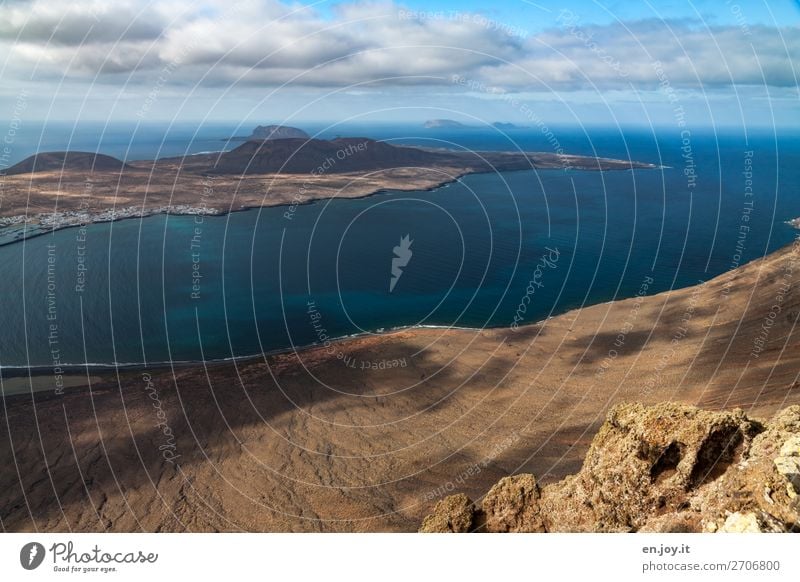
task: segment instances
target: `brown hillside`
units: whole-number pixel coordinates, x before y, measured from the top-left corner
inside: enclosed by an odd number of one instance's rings
[[[501,477],[532,472],[543,487],[579,470],[591,440],[613,405],[622,402],[682,402],[713,410],[742,408],[749,417],[768,418],[786,405],[799,403],[800,243],[696,287],[585,308],[513,332],[507,328],[482,331],[419,329],[337,343],[333,353],[323,348],[233,364],[113,374],[93,382],[91,392],[77,388],[58,398],[44,394],[9,398],[0,417],[5,428],[0,439],[0,515],[4,529],[14,531],[219,531],[414,531],[439,500],[459,490],[478,501]],[[154,409],[150,381],[174,441],[170,443]],[[398,367],[357,366],[395,360],[407,363]],[[162,451],[172,443],[178,462],[169,462]],[[343,364],[344,356],[357,363],[355,369]]]

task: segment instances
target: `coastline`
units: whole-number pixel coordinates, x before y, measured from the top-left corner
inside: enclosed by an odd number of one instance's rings
[[[309,344],[266,351],[262,353],[206,360],[192,360],[145,362],[99,363],[69,363],[60,365],[65,377],[74,377],[80,375],[102,374],[116,371],[135,372],[193,368],[203,366],[222,366],[238,363],[252,363],[264,358],[302,352],[310,352],[327,349],[327,345],[337,345],[368,338],[386,338],[399,334],[421,330],[439,330],[473,332],[492,331],[510,329],[506,326],[488,326],[480,328],[440,325],[414,325],[397,327],[381,332],[363,332],[332,338],[326,343],[316,342]],[[0,365],[0,374],[4,379],[21,378],[40,378],[53,376],[53,365],[24,366],[20,365],[4,366]],[[522,327],[521,328],[539,325],[558,314]],[[569,310],[560,315],[564,315],[574,310]]]
[[[224,216],[225,213],[210,209],[186,207],[182,205],[176,207],[164,207],[140,210],[129,207],[117,210],[113,210],[77,215],[70,213],[65,219],[53,224],[49,223],[56,214],[67,214],[65,213],[44,213],[36,216],[46,219],[44,225],[40,222],[29,222],[21,221],[5,226],[0,225],[0,246],[5,246],[62,230],[74,228],[85,228],[93,224],[99,224],[134,219],[142,219],[158,215],[189,216]],[[22,234],[10,240],[4,240],[5,236],[16,228],[22,228]],[[25,217],[16,216],[8,218],[12,220]],[[5,219],[0,218],[0,224]]]
[[[448,332],[463,332],[496,334],[506,331],[513,337],[513,330],[509,325],[485,326],[480,328],[427,324],[394,327],[380,332],[363,332],[332,338],[327,342],[319,342],[277,349],[254,354],[206,360],[194,360],[143,362],[99,363],[68,363],[60,365],[64,378],[86,377],[116,373],[161,372],[171,370],[192,370],[200,368],[216,368],[239,364],[248,365],[269,358],[298,354],[311,354],[329,352],[329,347],[372,339],[390,340],[394,336],[402,336],[432,330]],[[800,244],[794,242],[723,273],[710,280],[692,285],[667,290],[648,296],[652,301],[662,297],[666,301],[676,294],[692,293],[722,278],[735,277],[740,271],[760,262],[771,260],[783,254],[800,252]],[[522,335],[553,320],[577,317],[583,310],[603,307],[614,309],[626,302],[637,300],[635,295],[588,304],[577,308],[569,308],[562,312],[554,313],[545,318],[519,326],[516,331]],[[0,375],[4,379],[54,377],[54,371],[51,365],[18,366],[0,366]],[[0,399],[4,398],[9,401],[17,396],[30,396],[29,392],[1,395]],[[70,392],[84,390],[91,387],[87,384],[71,387]],[[46,390],[33,390],[37,397]]]
[[[386,168],[369,171],[315,175],[297,174],[251,174],[234,177],[201,171],[202,167],[183,166],[186,160],[175,161],[171,159],[130,162],[122,172],[89,172],[67,169],[24,174],[2,175],[7,200],[0,213],[0,246],[17,242],[66,228],[83,227],[91,224],[146,217],[162,214],[224,216],[234,212],[273,207],[295,207],[329,199],[359,199],[387,192],[433,191],[473,174],[550,170],[604,172],[642,169],[649,170],[663,168],[656,164],[599,157],[569,156],[557,159],[540,152],[527,152],[523,166],[519,161],[507,162],[508,166],[490,165],[437,166],[406,168]],[[49,192],[54,189],[56,208],[51,212],[39,212],[32,216],[28,211],[32,206],[47,207],[52,200]],[[501,159],[517,155],[509,152],[476,152]],[[13,198],[21,198],[15,214]],[[141,189],[142,198],[133,195]],[[163,185],[165,192],[157,192]]]
[[[223,217],[230,214],[268,208],[284,208],[306,206],[323,201],[336,199],[335,197],[319,196],[297,202],[279,201],[257,205],[245,205],[225,210],[206,207],[193,207],[186,205],[138,209],[134,207],[128,207],[117,210],[98,211],[93,213],[87,212],[79,216],[72,212],[67,215],[68,220],[40,227],[41,223],[29,223],[24,215],[5,217],[0,216],[0,247],[62,230],[74,228],[84,228],[91,225],[135,219],[142,219],[160,215],[177,216],[202,216]],[[472,172],[466,172],[444,180],[428,187],[404,189],[400,187],[385,188],[381,187],[360,195],[343,197],[342,200],[358,200],[385,193],[417,191],[422,192],[433,192],[457,182],[462,178],[468,175],[490,173],[486,171],[480,170]],[[34,232],[9,240],[2,240],[8,231],[20,227],[24,229],[35,228]],[[41,213],[35,216],[51,220],[54,214],[68,214],[66,213]],[[522,172],[530,170],[507,170],[502,173]],[[107,216],[112,212],[115,216]]]

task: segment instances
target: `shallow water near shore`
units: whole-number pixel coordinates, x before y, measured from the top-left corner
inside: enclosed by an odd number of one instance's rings
[[[649,279],[648,294],[693,285],[790,243],[799,233],[784,221],[800,216],[800,144],[796,136],[780,138],[780,158],[774,136],[693,135],[691,142],[692,181],[678,132],[668,129],[656,139],[644,135],[623,136],[610,130],[571,144],[570,153],[626,158],[670,166],[660,170],[597,172],[551,170],[472,175],[432,192],[384,192],[362,199],[321,201],[293,209],[279,206],[215,217],[159,216],[67,229],[0,247],[0,327],[0,367],[217,360],[321,343],[333,338],[415,325],[472,327],[525,325],[579,306],[634,296]],[[483,149],[512,149],[506,138],[469,132],[435,138]],[[527,131],[514,138],[526,149],[548,150],[540,135]],[[753,196],[746,196],[746,173],[751,170]]]

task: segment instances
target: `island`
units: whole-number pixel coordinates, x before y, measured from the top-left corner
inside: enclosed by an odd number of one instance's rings
[[[424,127],[428,129],[464,129],[470,127],[457,121],[449,119],[432,119],[434,120],[429,120],[424,123]]]
[[[295,138],[296,139],[309,139],[310,135],[301,129],[293,127],[280,125],[270,125],[266,126],[257,126],[249,136],[235,136],[227,139],[224,141],[240,141],[263,140],[271,140]]]
[[[1,177],[4,203],[0,207],[0,245],[54,229],[161,213],[184,214],[220,214],[244,209],[282,205],[293,207],[320,199],[364,197],[385,190],[415,191],[439,187],[469,174],[544,169],[572,169],[598,171],[659,168],[653,163],[545,152],[470,151],[401,146],[368,138],[345,137],[328,140],[306,138],[275,138],[275,128],[256,128],[257,139],[250,139],[229,151],[141,161],[123,161],[95,152],[69,152],[39,153],[11,167]]]
[[[494,122],[491,127],[505,131],[509,130],[513,130],[526,129],[526,127],[517,125],[513,123],[507,122]]]
[[[433,119],[425,122],[424,127],[428,129],[467,129],[477,127],[475,126],[469,125],[450,119]],[[494,122],[490,124],[491,127],[505,131],[510,130],[514,130],[527,129],[527,127],[508,122]]]

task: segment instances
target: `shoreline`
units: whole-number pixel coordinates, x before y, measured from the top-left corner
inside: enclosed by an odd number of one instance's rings
[[[337,197],[326,195],[312,196],[305,200],[279,199],[274,201],[264,200],[259,204],[243,204],[236,208],[223,208],[206,206],[198,207],[189,204],[161,205],[150,208],[133,205],[116,208],[72,210],[38,213],[31,219],[25,214],[20,215],[0,216],[0,247],[70,228],[84,228],[91,225],[162,215],[187,216],[224,216],[237,212],[267,208],[294,207],[303,206],[325,200],[355,200],[390,192],[432,192],[459,181],[466,176],[493,173],[506,173],[530,171],[583,171],[590,172],[656,170],[665,168],[657,164],[621,160],[599,157],[569,156],[585,162],[584,166],[546,167],[536,167],[532,160],[530,167],[498,170],[479,168],[466,168],[444,179],[434,180],[427,186],[412,185],[405,189],[402,184],[389,186],[381,185],[360,194]],[[599,164],[629,163],[629,167],[590,168],[589,161]],[[5,240],[10,235],[14,235],[15,229],[21,229],[21,234]],[[265,179],[271,176],[274,183],[276,175],[264,174]],[[305,175],[297,175],[297,179],[303,179]],[[29,228],[34,232],[25,234]],[[531,151],[530,156],[538,154]],[[46,221],[42,227],[42,220]]]
[[[271,357],[295,353],[312,353],[319,350],[324,350],[331,346],[372,337],[389,338],[395,335],[427,329],[451,331],[476,332],[494,332],[506,329],[510,334],[513,330],[509,325],[485,326],[479,328],[430,324],[393,327],[381,332],[362,332],[329,339],[329,343],[320,342],[277,349],[254,354],[206,360],[192,360],[144,362],[102,363],[81,363],[61,364],[62,376],[67,379],[79,376],[105,375],[113,372],[120,373],[153,371],[157,372],[172,369],[216,368],[239,363],[251,363]],[[54,367],[49,365],[24,366],[20,365],[4,366],[0,365],[0,375],[3,379],[55,377]],[[665,290],[648,297],[669,295],[707,286],[713,280],[730,275],[757,262],[782,253],[799,243],[790,243],[772,252],[724,272],[707,281],[697,283],[688,286]],[[538,320],[519,326],[518,330],[530,329],[554,319],[581,312],[582,310],[605,305],[611,306],[635,299],[636,295],[588,304],[577,308],[573,307]],[[30,392],[5,395],[0,394],[0,400],[30,395]],[[69,389],[72,392],[88,388],[89,383]],[[44,394],[44,390],[40,391],[33,390],[36,395]]]
[[[317,342],[298,346],[267,351],[262,353],[206,360],[191,360],[147,362],[99,363],[77,363],[61,364],[60,368],[64,371],[64,376],[74,376],[78,374],[89,374],[116,371],[130,371],[163,370],[173,368],[190,368],[200,366],[222,366],[239,362],[252,362],[263,358],[301,352],[310,352],[321,349],[325,349],[327,344]],[[329,345],[334,345],[370,337],[389,337],[393,335],[417,330],[430,329],[479,332],[485,330],[512,329],[507,326],[487,326],[480,328],[440,325],[414,325],[393,328],[382,332],[365,332],[332,338]],[[39,378],[53,375],[53,365],[24,366],[20,365],[4,366],[0,365],[0,375],[4,379],[31,377]],[[526,325],[536,326],[556,315]],[[573,310],[569,310],[563,313],[568,313]]]
[[[74,228],[85,228],[94,224],[101,224],[148,218],[161,215],[172,216],[197,216],[224,217],[230,214],[269,208],[287,208],[311,205],[322,201],[333,200],[338,198],[323,196],[297,202],[280,201],[273,204],[249,205],[223,210],[211,208],[193,207],[187,208],[185,204],[174,207],[162,207],[140,210],[138,214],[125,215],[106,218],[102,216],[110,212],[120,212],[134,208],[127,207],[117,211],[110,210],[97,212],[90,216],[90,220],[49,226],[43,229],[38,228],[38,224],[29,224],[23,221],[13,223],[6,226],[0,226],[0,247],[20,242],[59,231]],[[342,197],[338,200],[361,200],[372,196],[394,192],[433,192],[458,182],[462,178],[468,175],[491,173],[486,171],[465,172],[455,177],[450,178],[426,188],[412,188],[405,190],[398,188],[378,188],[362,195]],[[2,240],[7,231],[20,226],[24,229],[31,226],[37,231],[27,235],[6,241]],[[5,220],[24,219],[24,215],[8,217],[0,217],[0,222]],[[501,173],[521,172],[531,170],[508,170]],[[56,213],[41,213],[37,216],[51,216]]]

